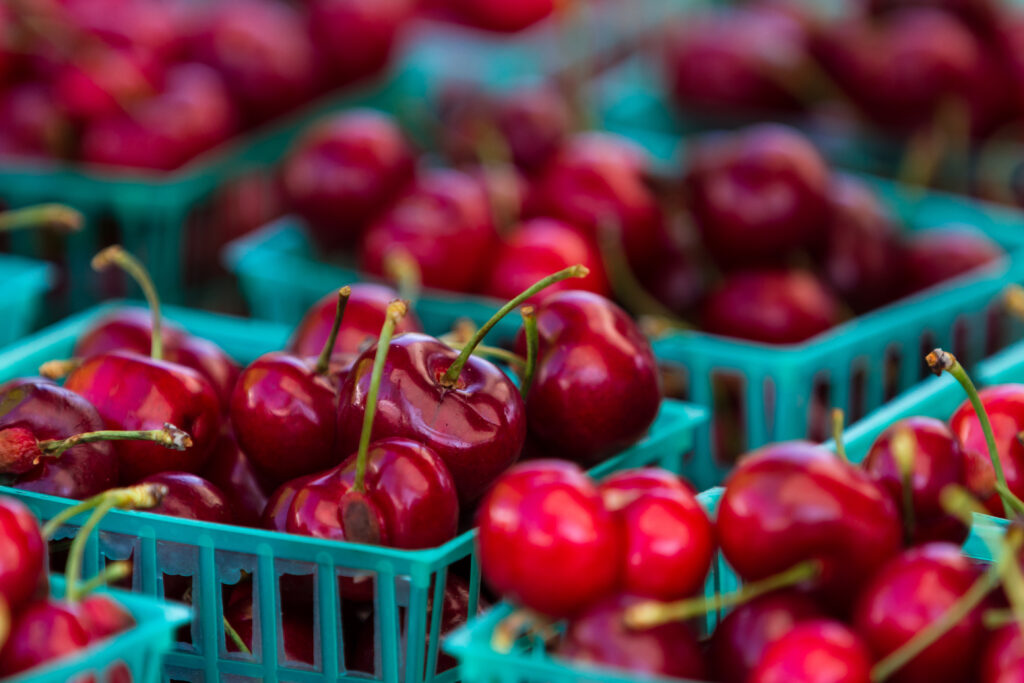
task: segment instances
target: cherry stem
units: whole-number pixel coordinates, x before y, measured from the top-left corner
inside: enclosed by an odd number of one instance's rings
[[[902,493],[901,498],[903,513],[905,539],[909,545],[915,534],[916,522],[913,493],[913,477],[917,444],[915,436],[909,427],[901,426],[897,430],[893,437],[891,446],[894,459],[900,474],[901,486]]]
[[[1010,490],[1005,486],[997,482],[992,486],[998,495],[999,494],[1003,500],[1007,501],[1015,513],[1019,515],[1024,515],[1024,502]]]
[[[926,361],[933,374],[940,375],[944,371],[952,375],[960,384],[964,390],[980,422],[986,441],[988,451],[996,476],[997,481],[1005,491],[1009,492],[1004,472],[996,444],[990,420],[973,382],[954,355],[937,347],[926,356]],[[1001,494],[1005,514],[1007,518],[1012,518],[1012,506],[1007,496]]]
[[[71,358],[69,359],[57,359],[44,362],[38,369],[39,375],[45,378],[53,380],[59,380],[70,374],[82,364],[82,358]]]
[[[402,247],[394,247],[387,252],[383,262],[383,269],[388,278],[396,284],[399,296],[403,300],[415,303],[419,300],[422,287],[422,273],[419,263],[409,251]]]
[[[984,627],[989,630],[996,630],[1016,621],[1016,617],[1011,609],[987,609],[982,616],[982,622]]]
[[[510,312],[528,299],[552,284],[571,278],[582,278],[589,274],[589,269],[581,264],[577,264],[559,271],[540,280],[502,306],[483,326],[478,329],[473,337],[441,378],[439,383],[446,388],[453,388],[456,384],[463,368],[476,347],[480,344],[488,332],[503,318]]]
[[[783,588],[799,584],[814,578],[820,574],[821,566],[817,561],[812,560],[800,563],[778,574],[743,585],[738,591],[724,594],[717,594],[709,598],[699,597],[668,603],[653,601],[641,602],[626,609],[624,616],[625,625],[632,629],[647,629],[671,622],[684,620],[703,615],[709,612],[732,607],[748,602],[761,595]]]
[[[1004,293],[1004,304],[1008,312],[1019,319],[1024,319],[1024,288],[1019,285],[1013,284],[1007,287]]]
[[[358,450],[356,472],[352,490],[363,494],[365,488],[364,481],[368,458],[368,451],[384,367],[395,326],[408,310],[407,304],[403,301],[397,300],[388,304],[378,343],[371,374]]]
[[[351,295],[351,287],[345,286],[338,290],[338,297],[335,315],[332,326],[324,346],[321,351],[314,369],[315,374],[319,375],[323,375],[328,372],[335,345],[348,301]]]
[[[151,311],[152,319],[151,344],[151,357],[156,360],[163,360],[162,328],[161,323],[162,319],[160,302],[156,288],[145,266],[134,256],[125,250],[119,245],[113,245],[98,252],[92,259],[92,266],[94,270],[101,271],[111,266],[116,266],[128,274],[142,289]]]
[[[68,600],[72,602],[77,602],[81,598],[80,587],[81,570],[84,557],[85,546],[94,530],[109,511],[115,507],[111,500],[107,499],[100,503],[75,535],[70,548],[65,572],[66,576],[67,591],[66,595]]]
[[[132,563],[128,561],[118,561],[106,565],[97,575],[86,581],[81,583],[77,591],[79,599],[83,598],[94,592],[98,589],[102,587],[121,580],[131,575],[133,568]]]
[[[536,367],[539,350],[539,338],[536,308],[531,305],[525,305],[520,310],[523,320],[527,350],[526,365],[520,390],[521,396],[525,399],[531,388]]]
[[[12,622],[12,616],[9,605],[5,599],[0,598],[0,649],[4,646],[9,638]]]
[[[1001,576],[1005,593],[1009,600],[1012,612],[1019,625],[1024,629],[1024,576],[1017,561],[1009,561],[1004,564]],[[1024,531],[1019,527],[1012,527],[1007,533],[1004,543],[1006,547],[1020,548]]]
[[[44,440],[38,442],[38,447],[44,454],[58,457],[71,448],[81,444],[103,441],[119,441],[124,440],[151,441],[172,450],[182,451],[192,446],[193,442],[188,433],[169,423],[165,423],[162,429],[152,430],[123,431],[115,430],[102,430],[82,433],[63,439]]]
[[[990,567],[966,592],[937,619],[931,622],[901,646],[876,663],[871,672],[871,680],[876,683],[887,679],[926,649],[962,620],[985,599],[988,594],[998,585],[1000,574],[1004,571],[1003,566],[1009,562],[1016,562],[1016,546],[1020,543],[1012,544],[1008,543],[995,564]]]
[[[511,351],[499,347],[495,347],[479,344],[473,351],[473,355],[493,358],[514,366],[525,367],[528,361],[523,357]],[[448,346],[456,350],[462,350],[467,344],[463,342],[448,342]]]
[[[251,650],[228,620],[226,616],[222,617],[225,634],[237,648],[243,653],[247,655],[252,655]]]
[[[165,485],[145,483],[122,488],[111,489],[96,495],[63,510],[47,522],[43,527],[41,532],[44,539],[50,540],[58,529],[71,519],[78,515],[96,508],[106,501],[110,501],[113,507],[120,509],[145,509],[154,507],[160,503],[168,490]]]
[[[844,422],[844,412],[839,408],[833,408],[831,412],[832,432],[836,455],[844,462],[849,463],[849,459],[847,455],[843,438]]]
[[[983,507],[969,490],[960,485],[951,484],[944,487],[940,492],[940,505],[946,513],[960,520],[967,526],[972,526],[974,514],[987,514],[987,510]]]
[[[68,206],[60,204],[42,204],[0,212],[0,232],[42,227],[50,227],[66,232],[77,232],[83,227],[84,217],[80,212]]]

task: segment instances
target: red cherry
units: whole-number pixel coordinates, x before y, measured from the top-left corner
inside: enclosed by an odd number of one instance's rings
[[[70,143],[68,139],[69,123],[48,86],[40,83],[24,83],[5,89],[0,95],[0,149],[5,155],[32,156],[64,156]]]
[[[740,271],[728,276],[704,302],[702,314],[702,329],[710,333],[771,344],[796,344],[827,330],[840,322],[840,304],[815,275],[797,270],[753,270]]]
[[[282,599],[280,632],[285,659],[290,662],[299,662],[312,666],[315,662],[316,637],[312,627],[312,621],[304,615],[301,606]],[[251,652],[254,650],[253,634],[254,630],[253,597],[253,585],[251,581],[243,581],[233,587],[225,601],[224,619],[235,631]],[[239,652],[238,647],[230,637],[227,641],[227,652]],[[263,623],[260,627],[278,629],[277,623]]]
[[[673,622],[646,629],[630,629],[624,623],[624,610],[640,600],[632,596],[620,595],[600,601],[570,621],[565,635],[556,652],[558,656],[591,665],[597,665],[639,674],[704,680],[707,674],[702,651],[695,635],[686,623]]]
[[[254,527],[259,526],[262,514],[267,505],[269,494],[272,490],[265,475],[257,471],[252,461],[239,447],[234,437],[229,434],[222,434],[214,445],[211,455],[201,475],[212,484],[223,492],[230,504],[234,520],[241,525]]]
[[[534,171],[541,168],[557,151],[572,129],[572,114],[569,104],[561,93],[554,88],[533,86],[516,88],[500,95],[495,103],[495,122],[503,136],[515,165],[527,171]]]
[[[620,471],[603,479],[599,487],[606,505],[611,509],[620,508],[635,497],[648,492],[666,492],[670,494],[680,493],[693,495],[697,493],[691,484],[684,479],[664,469],[653,467],[646,467]]]
[[[53,94],[59,101],[62,109],[74,119],[85,120],[114,115],[132,106],[133,101],[142,99],[159,90],[162,74],[156,63],[129,52],[105,48],[79,50],[73,61],[62,66],[54,81]]]
[[[884,566],[865,587],[857,601],[853,622],[857,631],[879,660],[893,652],[929,625],[941,618],[951,606],[963,596],[981,573],[970,559],[963,555],[959,546],[949,543],[931,543],[907,550]],[[961,681],[972,680],[986,634],[981,622],[981,609],[976,609],[903,666],[890,679],[897,683],[910,683],[941,680]]]
[[[1022,637],[1019,625],[1011,623],[990,634],[983,649],[980,673],[978,679],[979,683],[1011,683],[1021,679],[1024,674],[1024,637]]]
[[[307,4],[309,13],[308,22],[310,33],[332,83],[345,84],[374,75],[384,69],[391,55],[399,31],[412,14],[415,4],[412,0],[309,0]]]
[[[903,265],[907,291],[916,292],[969,272],[1004,256],[1002,248],[985,236],[972,230],[952,226],[947,228],[929,230],[913,233],[904,246]]]
[[[499,478],[481,504],[478,512],[480,561],[483,577],[492,590],[528,608],[556,617],[576,614],[615,591],[619,581],[619,564],[613,560],[622,555],[623,545],[612,515],[604,506],[599,492],[578,466],[564,461],[538,460],[516,466]]]
[[[50,599],[31,603],[20,612],[11,627],[11,631],[0,653],[0,674],[10,676],[36,667],[84,649],[91,641],[90,635],[80,622],[76,607]]]
[[[41,535],[38,523],[26,506],[16,500],[6,497],[0,497],[0,536],[4,541],[0,546],[0,597],[13,612],[31,599],[37,587],[45,578],[46,545]],[[0,670],[4,670],[4,657],[0,654]]]
[[[811,620],[797,625],[767,648],[763,657],[748,679],[749,683],[871,683],[870,672],[872,661],[864,644],[849,628],[838,622],[827,620]]]
[[[161,484],[166,487],[167,491],[158,505],[147,510],[149,512],[189,519],[226,524],[235,523],[231,505],[226,495],[212,483],[196,475],[184,472],[164,471],[141,479],[139,483]]]
[[[552,14],[555,5],[554,0],[521,0],[513,3],[503,2],[499,0],[445,0],[447,6],[468,23],[477,27],[494,31],[512,33],[525,29]]]
[[[397,122],[390,115],[372,110],[357,109],[344,112],[317,124],[303,135],[289,152],[282,167],[281,182],[287,204],[304,218],[318,243],[327,249],[354,245],[369,222],[384,210],[412,180],[415,172],[415,159],[411,148]]]
[[[717,528],[722,551],[727,561],[743,579],[754,580],[770,576],[809,559],[820,561],[822,570],[816,584],[827,599],[840,607],[848,605],[859,589],[885,561],[897,553],[901,544],[901,532],[897,510],[887,493],[862,470],[841,460],[828,451],[806,442],[786,442],[765,447],[746,456],[725,482],[726,489],[719,506]]]
[[[319,478],[320,472],[296,478],[284,483],[270,496],[261,516],[260,526],[267,529],[283,532],[287,532],[288,517],[296,494],[308,483]]]
[[[84,598],[75,604],[75,610],[81,624],[89,635],[91,640],[99,640],[128,630],[136,625],[136,621],[130,612],[113,598],[104,594],[93,594]]]

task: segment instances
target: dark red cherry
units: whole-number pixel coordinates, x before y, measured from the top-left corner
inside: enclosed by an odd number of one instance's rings
[[[771,344],[796,344],[836,326],[841,320],[841,305],[817,276],[803,270],[740,270],[727,276],[707,298],[703,305],[701,318],[703,330],[715,334]]]
[[[1024,429],[1024,385],[1014,384],[1004,384],[983,389],[978,393],[990,420],[995,438],[998,455],[1010,490],[1019,496],[1024,495],[1024,448],[1018,436]],[[965,400],[950,418],[950,428],[962,447],[966,461],[966,479],[968,488],[985,503],[991,513],[1001,517],[1004,513],[1002,504],[994,490],[996,478],[981,426],[969,401]]]
[[[557,618],[580,613],[599,600],[615,592],[619,584],[619,563],[615,560],[623,555],[623,544],[613,515],[605,508],[599,491],[578,466],[564,461],[534,460],[517,466],[498,479],[478,509],[480,563],[483,577],[492,590],[523,606]]]
[[[32,598],[36,589],[45,578],[46,548],[37,520],[25,505],[9,497],[0,497],[0,536],[4,541],[0,546],[0,597],[13,612]],[[4,670],[3,661],[4,657],[0,654],[0,670]]]
[[[407,333],[395,337],[390,344],[378,400],[382,407],[376,417],[371,438],[375,440],[393,437],[407,438],[421,443],[437,453],[448,467],[463,505],[478,499],[497,477],[519,458],[527,432],[525,408],[518,390],[505,373],[492,363],[477,356],[470,356],[451,389],[442,383],[443,376],[460,354],[438,340],[422,334]],[[361,432],[375,349],[371,348],[360,354],[340,389],[338,447],[341,452],[355,452]]]
[[[260,525],[260,519],[267,505],[269,494],[273,491],[266,475],[257,471],[252,461],[241,449],[232,435],[223,432],[215,444],[209,459],[201,475],[220,490],[230,503],[234,520],[240,525],[256,527]]]
[[[708,277],[705,271],[705,264],[694,252],[667,244],[643,271],[635,273],[642,288],[650,295],[672,313],[685,318],[689,317],[705,295],[708,288]]]
[[[31,669],[82,650],[90,643],[90,635],[81,624],[75,605],[49,599],[31,603],[22,610],[12,624],[10,633],[0,653],[0,675],[9,676]]]
[[[168,488],[159,505],[147,510],[149,512],[189,519],[227,524],[235,523],[231,505],[226,495],[212,483],[196,475],[185,472],[164,471],[141,479],[140,483],[160,484]]]
[[[764,656],[766,649],[800,623],[824,616],[820,607],[809,597],[798,592],[789,590],[767,594],[738,606],[725,617],[712,634],[709,656],[716,676],[724,683],[745,683]]]
[[[393,50],[397,35],[412,14],[416,3],[411,0],[308,0],[308,28],[330,82],[341,85],[371,76],[385,68]]]
[[[788,442],[767,446],[744,457],[725,483],[726,489],[719,506],[717,521],[718,540],[726,560],[743,580],[754,580],[770,576],[811,558],[821,562],[821,574],[815,581],[823,596],[840,608],[850,604],[863,584],[870,579],[874,572],[901,549],[901,530],[898,512],[888,494],[863,471],[819,446],[804,442]]]
[[[912,417],[892,424],[877,438],[863,463],[863,467],[890,495],[897,509],[903,510],[904,480],[902,469],[893,452],[893,440],[900,431],[906,429],[910,435],[913,460],[911,474],[913,513],[913,542],[947,541],[959,544],[965,540],[970,529],[959,520],[945,513],[941,503],[941,492],[947,485],[966,485],[966,458],[957,440],[946,424],[937,419],[925,417]]]
[[[969,272],[984,265],[989,264],[1004,256],[1004,250],[987,237],[973,230],[961,227],[951,226],[943,229],[932,229],[913,233],[905,242],[902,261],[907,292],[916,292]]]
[[[444,0],[445,5],[452,10],[461,18],[471,25],[488,30],[512,33],[525,29],[552,14],[555,4],[554,0],[523,0],[513,3],[502,2],[501,0]]]
[[[286,660],[311,665],[315,663],[314,657],[316,641],[311,619],[305,617],[300,606],[283,601],[281,606],[280,631],[276,620],[271,624],[262,623],[260,628],[273,628],[279,635]],[[253,584],[249,581],[244,581],[233,587],[225,602],[224,619],[235,631],[250,651],[254,651],[253,633],[254,629],[253,596]],[[239,652],[238,647],[232,639],[227,638],[227,652]]]
[[[879,660],[899,648],[925,628],[937,621],[964,595],[981,573],[972,561],[963,554],[959,546],[951,543],[932,543],[907,550],[880,569],[864,588],[857,602],[853,620],[856,630]],[[977,664],[986,636],[981,620],[982,609],[975,609],[896,672],[891,679],[895,683],[922,683],[928,681],[963,681],[974,680]]]
[[[287,204],[304,219],[318,243],[327,249],[354,245],[369,222],[384,210],[412,180],[415,172],[415,159],[411,148],[397,122],[388,114],[367,109],[357,109],[344,112],[317,124],[300,138],[285,159],[281,172],[281,182]]]
[[[856,634],[840,622],[821,619],[798,624],[768,647],[760,661],[747,681],[751,683],[870,683],[872,679],[870,675],[872,660],[866,646]]]
[[[685,186],[690,200],[690,209],[707,248],[719,263],[729,265],[776,263],[788,252],[813,247],[820,239],[829,216],[828,195],[831,179],[830,168],[810,140],[796,130],[776,124],[761,124],[730,135],[715,135],[698,142],[686,170]]]
[[[534,171],[542,167],[556,152],[572,129],[572,113],[566,98],[555,88],[534,86],[515,88],[501,95],[495,103],[495,122],[507,145],[513,162],[526,171]]]
[[[278,487],[269,498],[260,519],[260,526],[267,529],[283,532],[287,531],[288,518],[296,493],[304,488],[306,484],[320,477],[321,472],[299,477],[287,482]]]
[[[104,424],[95,408],[79,395],[47,380],[37,379],[5,384],[0,390],[0,429],[19,427],[28,429],[37,440],[62,439],[78,434],[104,429]],[[18,488],[61,497],[80,499],[95,495],[118,484],[118,460],[109,442],[81,443],[67,450],[58,458],[43,458],[38,465],[18,476],[11,485]]]
[[[1012,622],[989,635],[984,646],[978,679],[979,683],[1011,683],[1020,680],[1024,677],[1024,642],[1019,625]]]
[[[49,87],[40,83],[24,83],[5,89],[0,95],[0,149],[5,155],[62,157],[66,154],[71,143],[71,125],[57,103]]]
[[[512,298],[545,276],[576,264],[582,264],[591,271],[585,278],[566,280],[549,286],[533,297],[534,302],[542,301],[556,292],[568,289],[578,289],[591,291],[604,296],[610,296],[609,285],[604,273],[604,266],[597,244],[578,229],[561,221],[545,218],[535,218],[518,225],[498,251],[483,293],[504,300]]]
[[[464,173],[448,169],[433,169],[422,173],[404,195],[382,216],[371,224],[364,236],[361,252],[361,268],[377,276],[385,274],[385,263],[390,254],[403,251],[413,258],[419,266],[421,281],[424,286],[450,290],[472,292],[479,287],[488,271],[489,261],[485,256],[493,252],[497,239],[487,192],[478,180]]]
[[[628,314],[612,302],[599,295],[581,291],[564,291],[548,296],[537,309],[539,348],[537,367],[526,400],[527,426],[533,443],[550,457],[568,458],[587,465],[595,463],[641,438],[656,416],[661,400],[656,362],[649,342]],[[521,335],[519,346],[526,345]]]

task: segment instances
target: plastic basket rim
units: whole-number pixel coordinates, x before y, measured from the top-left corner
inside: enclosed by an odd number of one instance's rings
[[[23,293],[16,290],[20,287],[29,286],[35,289],[46,290],[52,287],[56,282],[58,275],[58,270],[55,264],[40,259],[8,253],[0,253],[0,273],[8,265],[13,265],[22,272],[17,273],[15,282],[8,279],[7,283],[14,286],[6,288],[4,292],[0,293],[0,297],[12,298],[16,296],[20,297]]]

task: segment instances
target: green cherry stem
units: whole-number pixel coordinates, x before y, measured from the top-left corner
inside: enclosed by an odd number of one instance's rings
[[[843,439],[844,423],[844,412],[839,408],[833,408],[831,412],[832,432],[836,455],[843,461],[849,463],[844,441]]]
[[[990,420],[973,382],[954,355],[937,347],[926,356],[926,361],[933,374],[940,375],[945,371],[952,375],[963,388],[980,422],[986,441],[988,452],[996,475],[996,479],[1006,492],[1009,492],[1003,468],[999,456]],[[1001,495],[1005,514],[1007,518],[1012,518],[1013,506],[1007,496]]]
[[[368,459],[368,452],[373,423],[375,416],[379,391],[385,363],[395,326],[408,310],[407,304],[403,301],[397,300],[388,304],[384,323],[382,327],[373,364],[358,449],[356,472],[353,487],[354,492],[363,493],[365,489],[365,476]]]
[[[779,589],[796,585],[812,579],[820,574],[820,564],[815,561],[806,561],[793,566],[789,569],[767,578],[745,584],[737,591],[724,594],[717,594],[709,598],[699,597],[668,603],[653,601],[641,602],[626,609],[624,618],[626,626],[633,629],[644,629],[675,621],[680,621],[703,615],[709,612],[736,606],[750,601],[759,596]]]
[[[909,544],[915,533],[916,527],[916,518],[913,501],[913,480],[915,455],[917,448],[916,438],[910,428],[904,426],[897,429],[892,441],[892,453],[900,474],[902,494],[901,498],[904,526],[905,538]]]
[[[314,370],[317,375],[323,375],[328,372],[332,355],[348,301],[351,295],[351,287],[345,286],[338,290],[338,297],[335,316],[327,339],[318,357]]]
[[[69,449],[81,444],[102,441],[116,441],[123,440],[150,441],[169,449],[181,451],[194,445],[190,435],[184,431],[169,423],[165,423],[163,429],[153,430],[121,431],[117,430],[103,430],[82,433],[63,439],[58,439],[39,441],[38,446],[42,453],[58,457]]]
[[[525,399],[530,390],[535,372],[539,350],[539,338],[537,317],[535,307],[531,305],[525,305],[520,310],[523,320],[527,350],[526,365],[520,390],[523,398]]]
[[[1024,629],[1024,576],[1017,561],[1009,561],[1004,563],[1001,575],[1004,591],[1010,602],[1011,611],[1019,625]],[[1004,546],[1020,548],[1024,531],[1019,527],[1011,527],[1004,540]]]
[[[167,486],[160,484],[138,484],[124,488],[111,489],[87,499],[73,506],[66,508],[49,520],[42,528],[42,535],[44,539],[50,540],[58,529],[71,519],[78,515],[96,508],[105,502],[110,501],[113,507],[120,509],[146,509],[154,507],[160,503],[167,492]]]
[[[225,615],[222,620],[226,636],[229,638],[239,651],[247,655],[252,655],[251,650],[241,637],[237,631],[228,620]]]
[[[99,271],[115,266],[126,272],[142,289],[150,308],[152,317],[151,348],[151,357],[156,360],[163,360],[162,325],[162,318],[160,300],[155,286],[145,266],[134,256],[125,250],[119,245],[113,245],[98,252],[92,259],[92,266],[94,270]]]
[[[492,358],[503,362],[507,364],[523,368],[527,365],[527,360],[515,353],[506,349],[479,344],[473,349],[473,355]],[[468,343],[460,342],[447,342],[447,345],[456,350],[462,351]]]
[[[419,300],[422,287],[422,273],[419,263],[407,249],[400,247],[394,247],[386,253],[383,263],[383,268],[387,278],[395,283],[400,298],[413,304]]]
[[[49,227],[68,232],[78,232],[84,224],[84,217],[80,212],[68,206],[60,204],[41,204],[22,208],[0,212],[0,232],[43,227]]]
[[[76,534],[70,548],[66,568],[67,596],[69,601],[74,602],[80,600],[82,587],[80,584],[82,563],[83,563],[85,546],[93,531],[108,512],[116,506],[108,499],[98,505]]]
[[[580,263],[557,272],[540,280],[506,303],[481,327],[477,331],[439,381],[443,387],[453,388],[456,384],[463,368],[476,347],[480,344],[488,332],[506,315],[528,299],[552,284],[571,278],[582,278],[589,274],[589,269]]]
[[[81,583],[78,589],[78,595],[80,599],[85,597],[102,587],[121,580],[131,575],[133,567],[132,563],[128,561],[117,561],[107,565],[95,576],[88,580]]]

